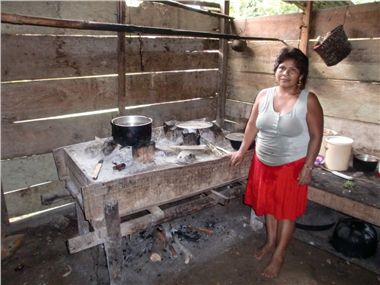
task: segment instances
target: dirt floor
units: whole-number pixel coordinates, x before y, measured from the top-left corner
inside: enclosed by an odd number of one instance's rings
[[[356,265],[349,261],[294,238],[288,250],[286,262],[279,277],[273,280],[267,280],[259,275],[268,260],[256,261],[254,257],[254,249],[264,241],[265,235],[264,231],[254,232],[249,225],[250,210],[242,204],[240,199],[235,199],[226,206],[216,206],[186,217],[178,219],[164,225],[168,229],[177,237],[180,242],[193,255],[187,265],[183,253],[174,258],[168,250],[162,253],[163,261],[154,263],[150,259],[154,228],[148,229],[144,232],[133,235],[124,241],[124,255],[125,261],[124,270],[127,280],[125,284],[141,285],[162,284],[173,285],[177,284],[196,285],[258,284],[307,285],[323,284],[336,285],[380,284],[379,275]],[[71,255],[67,252],[66,240],[77,235],[76,220],[70,216],[61,216],[56,220],[47,225],[31,229],[25,233],[24,243],[12,256],[2,262],[1,279],[3,285],[84,284],[108,284],[108,273],[102,247],[90,249]],[[200,228],[206,228],[213,231],[208,233],[198,230]]]

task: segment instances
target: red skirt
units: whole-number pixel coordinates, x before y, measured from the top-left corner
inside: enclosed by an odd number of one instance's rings
[[[260,161],[255,154],[250,168],[247,185],[245,193],[244,202],[253,208],[258,216],[267,214],[271,214],[278,220],[282,220],[287,219],[294,220],[298,217],[304,214],[307,202],[307,185],[299,185],[297,179],[299,174],[305,162],[305,158],[286,164],[277,166],[270,166],[266,165]]]

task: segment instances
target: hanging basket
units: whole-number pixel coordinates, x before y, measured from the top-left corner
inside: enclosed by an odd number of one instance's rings
[[[343,29],[343,25],[339,25],[339,26],[335,28],[325,36],[324,40],[320,41],[315,45],[313,49],[317,52],[326,64],[327,66],[331,66],[335,65],[341,61],[348,56],[351,51],[351,45]]]

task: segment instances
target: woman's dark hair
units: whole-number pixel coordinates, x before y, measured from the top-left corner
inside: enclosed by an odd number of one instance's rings
[[[275,73],[277,69],[280,64],[286,60],[291,59],[295,61],[296,66],[299,70],[301,75],[303,75],[301,80],[301,84],[300,89],[304,89],[306,85],[308,74],[308,67],[309,63],[308,58],[302,51],[296,48],[292,47],[286,47],[281,49],[275,61],[274,67],[274,71]]]

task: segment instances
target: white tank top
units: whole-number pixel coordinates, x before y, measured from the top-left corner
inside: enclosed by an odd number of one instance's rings
[[[265,96],[259,105],[259,113],[256,122],[256,126],[259,131],[256,138],[256,153],[260,161],[268,165],[275,166],[290,163],[306,156],[308,144],[310,139],[306,120],[307,110],[307,100],[309,92],[304,89],[300,94],[291,111],[285,114],[281,114],[275,111],[273,105],[273,99],[276,93],[276,87],[268,88]]]

